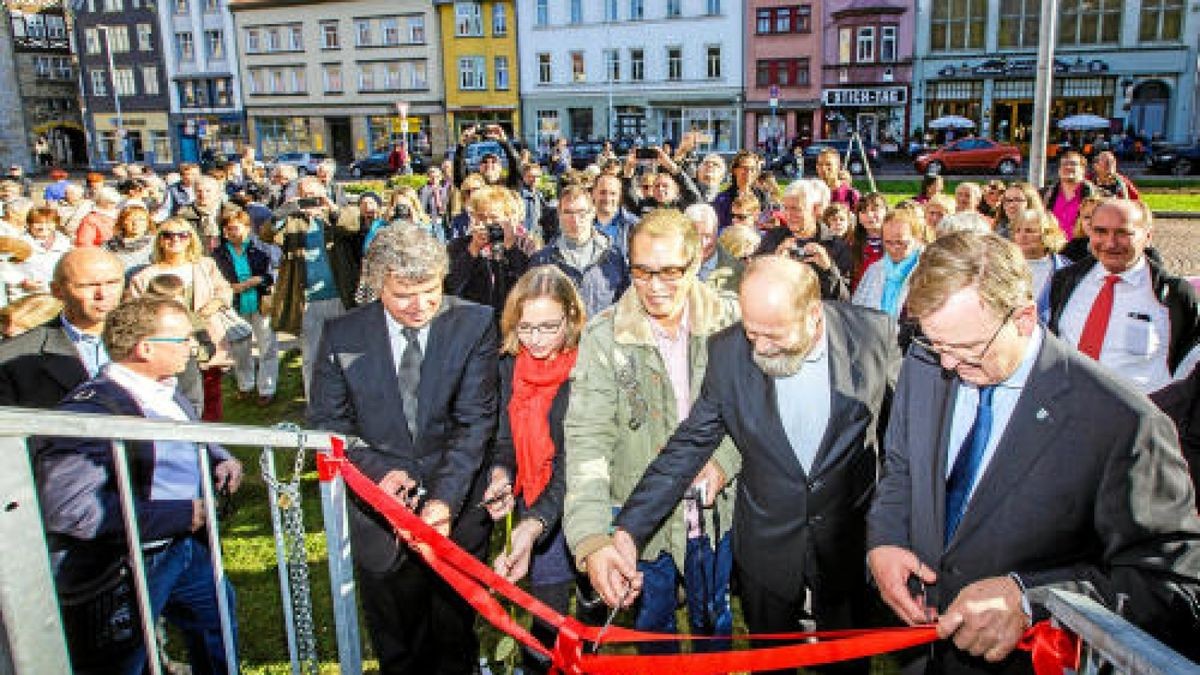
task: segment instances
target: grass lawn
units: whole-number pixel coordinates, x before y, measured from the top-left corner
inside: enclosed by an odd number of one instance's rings
[[[1185,212],[1200,213],[1200,182],[1168,178],[1140,178],[1137,182],[1143,200],[1154,212]],[[920,184],[920,179],[903,180],[886,179],[882,180],[876,179],[876,188],[885,195],[890,205],[916,195]],[[946,192],[952,194],[957,185],[970,179],[946,179]],[[864,178],[857,178],[853,185],[862,192],[869,191],[869,182]]]

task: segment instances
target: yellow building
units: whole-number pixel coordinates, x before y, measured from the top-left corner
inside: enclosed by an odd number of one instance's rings
[[[516,12],[513,0],[477,0],[471,1],[435,0],[440,22],[446,114],[446,126],[451,144],[456,140],[462,128],[474,124],[500,124],[511,137],[517,138],[520,131],[518,70],[516,36]]]

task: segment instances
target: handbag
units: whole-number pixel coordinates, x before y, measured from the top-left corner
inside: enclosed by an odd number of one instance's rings
[[[251,339],[253,332],[252,325],[231,308],[225,307],[217,311],[215,316],[224,330],[225,339],[232,343],[242,342]]]
[[[120,554],[97,573],[78,584],[58,583],[58,592],[64,631],[75,667],[110,664],[126,656],[142,644],[140,614],[133,582],[132,566],[127,554]]]

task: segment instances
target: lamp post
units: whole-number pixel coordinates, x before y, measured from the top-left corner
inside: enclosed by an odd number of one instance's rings
[[[410,146],[408,136],[409,124],[408,119],[409,107],[409,103],[405,101],[397,101],[395,104],[396,111],[401,120],[401,132],[405,151],[411,159],[413,150]]]
[[[117,123],[117,137],[120,161],[127,161],[127,141],[123,121],[119,92],[116,83],[114,62],[109,31],[113,27],[106,25],[98,25],[97,28],[104,36],[105,49],[109,74],[110,85],[112,89],[114,107]]]

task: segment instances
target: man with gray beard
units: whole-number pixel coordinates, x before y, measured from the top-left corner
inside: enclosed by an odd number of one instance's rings
[[[709,362],[700,397],[642,478],[616,518],[612,545],[618,556],[594,556],[587,572],[604,599],[619,601],[626,587],[638,589],[637,551],[689,486],[676,477],[695,475],[727,433],[741,453],[743,463],[737,490],[733,542],[745,619],[751,633],[793,632],[810,620],[821,630],[861,627],[872,622],[863,570],[866,513],[876,485],[881,408],[901,362],[892,321],[883,313],[838,302],[821,302],[816,274],[806,265],[780,255],[752,259],[740,289],[742,321],[714,335],[709,341]],[[823,668],[817,672],[868,673],[869,659]]]

